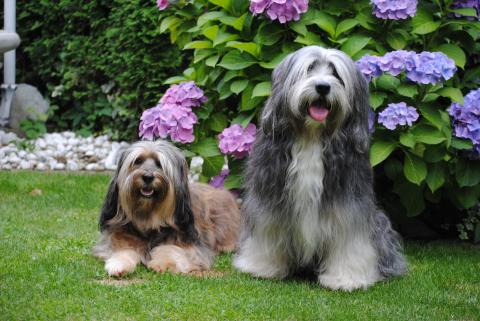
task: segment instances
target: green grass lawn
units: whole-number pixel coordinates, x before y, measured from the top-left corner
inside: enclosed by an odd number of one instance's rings
[[[91,248],[97,236],[97,217],[109,179],[107,175],[83,175],[0,171],[0,320],[336,320],[433,320],[480,320],[480,248],[467,244],[442,242],[426,243],[407,242],[406,248],[410,269],[408,276],[379,284],[366,291],[357,291],[350,293],[334,292],[320,288],[315,283],[299,280],[276,281],[256,279],[239,273],[231,269],[231,257],[227,255],[219,257],[214,268],[216,272],[203,277],[165,274],[156,274],[141,267],[123,281],[108,278],[103,270],[103,263],[91,256]]]

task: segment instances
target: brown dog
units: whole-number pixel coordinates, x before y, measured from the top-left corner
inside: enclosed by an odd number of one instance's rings
[[[105,262],[105,271],[112,276],[121,276],[134,270],[137,264],[141,262],[149,268],[158,272],[170,271],[174,273],[185,273],[204,270],[209,268],[216,253],[233,250],[237,241],[239,226],[239,209],[233,196],[228,191],[220,190],[204,184],[188,184],[186,160],[180,150],[165,141],[148,142],[143,140],[130,146],[121,156],[116,174],[111,181],[100,216],[100,224],[101,236],[93,250],[95,256],[102,258]]]

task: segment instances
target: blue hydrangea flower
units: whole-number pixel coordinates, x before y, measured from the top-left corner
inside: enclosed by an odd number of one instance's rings
[[[418,2],[417,0],[370,0],[373,5],[373,14],[377,17],[381,19],[386,19],[397,20],[406,19],[415,16]]]
[[[417,111],[414,107],[408,106],[404,101],[399,103],[392,103],[387,106],[380,114],[379,112],[378,122],[388,129],[393,130],[399,125],[406,125],[410,126],[418,119],[419,115]]]
[[[375,130],[375,126],[374,128],[376,117],[376,113],[372,110],[374,109],[369,108],[368,113],[368,128],[369,134],[372,134]]]
[[[376,56],[365,55],[360,60],[356,61],[356,65],[357,67],[365,77],[368,81],[370,81],[372,77],[377,77],[381,75],[382,71],[379,66],[379,61],[380,57]]]
[[[387,72],[392,75],[395,76],[399,75],[402,72],[413,65],[413,58],[416,54],[412,51],[398,50],[397,51],[393,51],[386,54],[379,59],[379,67],[383,72]]]
[[[474,145],[475,150],[480,153],[480,89],[476,89],[465,96],[463,108],[458,102],[452,104],[448,111],[453,120],[452,121],[454,128],[455,136],[462,138],[470,139]]]
[[[441,52],[422,52],[422,53],[412,56],[412,64],[406,65],[407,78],[412,81],[423,84],[435,84],[443,80],[448,80],[453,76],[457,69],[453,60]]]

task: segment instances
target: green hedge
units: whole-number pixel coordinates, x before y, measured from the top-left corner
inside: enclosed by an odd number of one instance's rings
[[[169,44],[167,37],[160,35],[158,24],[159,18],[157,9],[153,0],[75,1],[71,0],[51,1],[44,0],[38,1],[17,0],[17,31],[23,41],[18,50],[17,74],[18,82],[28,83],[38,87],[50,100],[55,110],[49,121],[49,126],[55,129],[72,129],[85,134],[96,133],[108,133],[119,139],[137,139],[138,115],[145,109],[156,104],[165,88],[163,82],[167,76],[178,72],[178,68],[183,64],[182,55],[179,50]]]
[[[196,141],[182,148],[205,157],[209,173],[221,171],[222,162],[217,161],[220,153],[216,136],[224,128],[234,123],[245,125],[250,121],[255,122],[264,102],[270,91],[270,73],[278,62],[289,53],[306,45],[317,45],[341,49],[356,60],[366,54],[381,55],[394,50],[441,51],[455,61],[458,70],[452,79],[436,85],[421,85],[408,82],[403,74],[397,77],[385,75],[371,81],[371,104],[377,113],[384,109],[388,103],[404,102],[417,108],[421,117],[411,128],[403,127],[391,132],[377,123],[372,140],[371,160],[376,172],[376,185],[381,203],[400,226],[418,236],[437,235],[451,232],[456,233],[455,226],[462,218],[462,211],[478,203],[480,192],[480,163],[467,156],[472,146],[471,142],[454,137],[447,109],[453,102],[463,102],[463,96],[479,86],[480,24],[476,19],[457,18],[452,15],[458,13],[475,16],[475,9],[454,10],[451,6],[453,1],[420,0],[416,16],[410,19],[396,21],[379,19],[372,15],[372,6],[368,0],[324,0],[310,1],[308,10],[299,21],[281,24],[262,15],[254,16],[249,12],[249,0],[198,0],[180,2],[161,13],[160,31],[169,33],[172,41],[192,56],[191,64],[181,75],[169,78],[169,84],[192,79],[204,90],[210,101],[196,113],[200,120],[195,129]],[[228,188],[240,187],[242,162],[229,156],[230,176],[225,183]],[[480,229],[478,224],[477,236],[480,240]]]

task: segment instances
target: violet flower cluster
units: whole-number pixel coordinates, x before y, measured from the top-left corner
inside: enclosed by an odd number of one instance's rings
[[[283,24],[292,20],[297,21],[299,20],[301,14],[307,11],[308,7],[308,0],[250,0],[250,10],[254,16],[255,15],[265,13],[272,21],[278,19],[279,22]]]
[[[415,16],[417,8],[418,0],[370,0],[373,5],[373,13],[377,18],[383,19],[400,20]]]
[[[463,106],[457,103],[452,104],[448,111],[451,116],[455,132],[455,136],[462,138],[470,139],[474,145],[476,152],[480,154],[480,88],[471,92],[465,96]]]
[[[406,102],[401,102],[399,103],[392,103],[387,106],[380,114],[379,112],[378,122],[388,129],[395,130],[397,126],[401,125],[405,125],[412,126],[412,123],[418,119],[419,115],[417,111],[414,107],[407,106]]]
[[[472,8],[476,10],[476,12],[478,20],[480,20],[480,0],[455,0],[452,5],[453,10],[454,9],[467,8]],[[463,15],[455,13],[454,14],[455,17],[463,17]],[[468,20],[473,20],[476,18],[468,16],[470,17],[467,17]]]
[[[390,52],[382,56],[375,56],[365,55],[355,63],[366,79],[370,81],[372,77],[380,76],[384,72],[396,76],[405,70],[408,79],[417,83],[424,84],[435,84],[453,77],[457,69],[453,60],[441,52],[422,52],[418,54],[412,51],[399,50]]]
[[[169,3],[169,1],[167,0],[157,0],[157,6],[159,9],[160,10],[164,10],[168,7]]]
[[[193,128],[194,124],[197,123],[197,118],[191,108],[199,106],[207,100],[201,89],[197,87],[193,81],[190,81],[171,86],[161,99],[158,105],[143,112],[139,128],[139,136],[147,140],[152,140],[157,137],[166,138],[170,136],[171,140],[182,143],[190,143],[194,141]]]
[[[233,125],[224,129],[219,136],[219,148],[222,153],[226,154],[230,154],[239,159],[243,158],[248,155],[252,148],[256,133],[256,126],[253,124],[248,124],[246,128],[244,128],[238,124]]]

